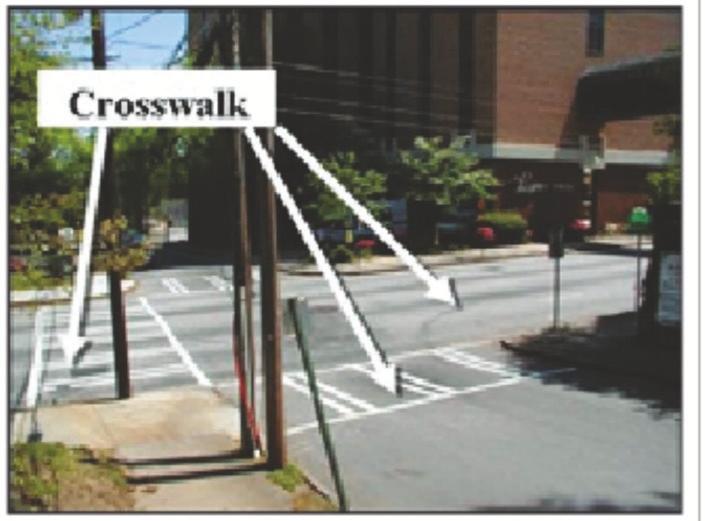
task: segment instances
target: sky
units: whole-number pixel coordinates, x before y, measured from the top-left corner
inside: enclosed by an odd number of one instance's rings
[[[105,10],[105,19],[108,62],[108,69],[125,68],[163,68],[171,56],[174,50],[185,35],[187,24],[186,10],[144,10],[131,8],[123,10]],[[91,67],[91,45],[74,43],[69,46],[70,55],[80,59],[76,67]],[[71,37],[90,37],[90,16],[87,10],[80,22],[60,32],[64,35]]]

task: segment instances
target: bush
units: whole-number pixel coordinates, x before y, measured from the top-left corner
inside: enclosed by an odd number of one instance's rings
[[[344,245],[340,244],[332,248],[328,253],[328,257],[331,263],[335,264],[344,263],[348,263],[354,260],[354,254],[351,249]]]
[[[494,230],[497,241],[501,243],[522,243],[525,239],[526,233],[528,226],[527,222],[518,211],[497,211],[484,214],[479,217],[477,223],[478,227],[489,227]]]

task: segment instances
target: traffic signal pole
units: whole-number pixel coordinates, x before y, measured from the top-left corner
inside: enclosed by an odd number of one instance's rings
[[[116,392],[119,399],[129,398],[131,394],[130,383],[127,332],[124,300],[121,288],[122,274],[115,270],[109,270],[108,275],[109,281],[113,344],[116,387]],[[113,133],[108,130],[106,144],[103,180],[100,198],[99,213],[101,219],[112,219],[117,206],[117,181],[113,168]],[[93,65],[95,69],[105,69],[107,64],[106,53],[104,21],[102,12],[97,9],[91,9],[92,54]]]

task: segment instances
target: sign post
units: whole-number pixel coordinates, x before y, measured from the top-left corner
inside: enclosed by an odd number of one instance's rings
[[[651,219],[645,207],[634,207],[632,210],[628,219],[628,223],[632,232],[636,232],[637,236],[637,267],[636,276],[635,309],[638,313],[641,303],[641,261],[642,239],[642,234],[647,231],[651,223]]]
[[[563,230],[563,226],[556,226],[550,231],[549,238],[549,258],[555,259],[554,272],[553,327],[554,330],[558,329],[560,318],[560,260],[564,255]]]

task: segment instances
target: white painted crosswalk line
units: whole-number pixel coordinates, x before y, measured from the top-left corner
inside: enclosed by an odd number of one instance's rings
[[[364,411],[368,411],[369,412],[377,410],[377,407],[367,401],[360,399],[333,386],[321,382],[317,382],[319,389],[333,395],[337,398],[347,402],[358,407]]]
[[[402,380],[416,386],[424,388],[428,388],[437,392],[444,393],[449,393],[456,390],[450,387],[433,383],[425,379],[410,374],[404,371],[402,374]]]
[[[441,350],[434,352],[436,356],[446,361],[469,369],[473,369],[498,375],[508,377],[516,376],[517,372],[506,367],[505,365],[487,360],[452,349]]]
[[[233,285],[229,282],[223,278],[218,276],[202,276],[208,282],[216,289],[221,292],[228,291],[233,291]]]
[[[351,416],[356,414],[355,411],[333,399],[323,396],[320,397],[322,403],[327,406],[346,416]],[[310,396],[310,391],[307,385],[300,383],[290,376],[282,376],[282,379],[283,384],[308,396]]]
[[[170,278],[165,278],[161,279],[161,283],[173,294],[188,294],[189,290],[176,278],[168,277]]]
[[[130,361],[139,360],[166,355],[173,353],[172,347],[156,347],[152,348],[137,349],[131,348],[128,353]],[[106,364],[112,364],[114,360],[114,353],[109,351],[103,351],[94,354],[90,352],[80,363],[79,369],[89,368]],[[71,366],[62,358],[57,358],[49,361],[45,368],[49,373],[60,370],[70,370]]]
[[[67,377],[46,380],[42,387],[42,393],[48,393],[55,392],[59,387],[66,386],[73,388],[82,388],[108,386],[114,384],[114,373],[110,370],[97,375],[78,377],[79,378]],[[180,374],[189,374],[189,369],[180,363],[169,364],[169,365],[152,368],[132,370],[130,374],[130,380],[136,380],[153,379]]]

